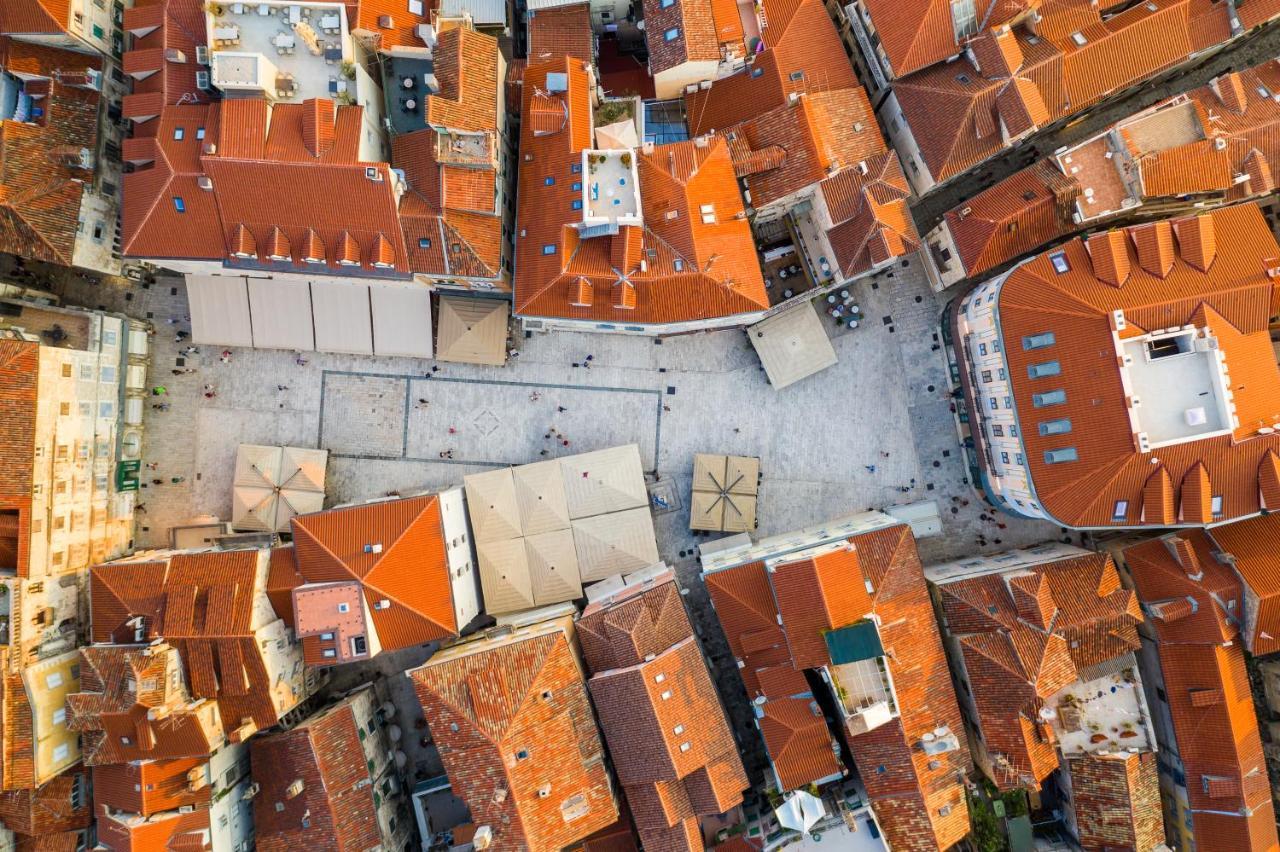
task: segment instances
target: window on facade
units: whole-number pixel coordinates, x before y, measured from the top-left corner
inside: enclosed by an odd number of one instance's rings
[[[1004,433],[1003,426],[999,424],[994,424],[992,427],[992,434],[997,437],[1003,437]]]
[[[987,353],[987,343],[979,343],[978,348],[979,354],[985,356]]]
[[[999,400],[992,396],[989,400],[989,405],[992,411],[998,410],[999,404]]]
[[[1001,462],[1007,465],[1009,462],[1009,454],[1006,452],[1001,452]]]
[[[993,376],[992,371],[988,370],[984,370],[981,374],[982,381],[985,383],[989,383],[993,380]]]

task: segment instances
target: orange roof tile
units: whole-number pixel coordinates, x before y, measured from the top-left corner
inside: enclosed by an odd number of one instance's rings
[[[254,827],[257,846],[265,852],[284,852],[306,846],[342,849],[370,849],[383,843],[374,788],[360,734],[364,733],[348,698],[289,730],[252,739],[253,780],[262,788],[254,800]],[[289,787],[300,780],[303,792],[291,796]]]
[[[722,138],[637,149],[635,154],[644,219],[643,262],[624,270],[613,267],[614,240],[634,240],[635,234],[580,237],[581,212],[571,203],[582,198],[581,183],[570,168],[580,163],[582,151],[590,145],[591,117],[587,69],[568,57],[557,63],[531,66],[526,72],[525,115],[544,115],[547,121],[526,120],[522,128],[520,184],[514,309],[521,315],[639,323],[671,323],[757,313],[767,307],[768,301],[728,149]],[[568,91],[542,94],[548,73],[567,74]],[[599,292],[585,304],[583,281]],[[622,254],[632,256],[634,243]]]
[[[759,706],[762,714],[759,723],[779,784],[783,790],[790,790],[842,774],[845,770],[839,758],[838,746],[826,724],[821,710],[811,697],[773,699]]]
[[[1159,638],[1157,649],[1177,745],[1187,779],[1186,787],[1196,837],[1207,838],[1210,829],[1223,841],[1214,849],[1274,850],[1278,845],[1269,784],[1241,644],[1234,642],[1235,626],[1218,601],[1230,599],[1236,602],[1231,613],[1241,612],[1239,582],[1211,554],[1211,544],[1203,531],[1195,530],[1133,546],[1123,551],[1141,599],[1150,609],[1177,594],[1194,597],[1199,612],[1172,621],[1164,620],[1155,609],[1153,621]],[[1219,692],[1221,700],[1200,700],[1204,692]],[[1265,813],[1256,823],[1248,814]],[[1215,621],[1225,629],[1212,629]],[[1229,784],[1208,783],[1219,779]]]
[[[71,20],[71,0],[9,0],[0,10],[0,33],[19,35],[62,35],[68,33]]]
[[[564,56],[585,62],[593,62],[595,51],[589,4],[584,2],[542,9],[530,9],[527,14],[527,23],[529,43],[528,58],[535,63],[555,61]]]
[[[510,640],[479,640],[432,657],[426,664],[409,672],[454,790],[469,807],[474,822],[492,826],[495,848],[560,849],[617,821],[618,810],[578,659],[564,630],[549,630]],[[550,796],[538,791],[551,782]]]
[[[688,62],[717,62],[720,58],[719,39],[715,20],[710,2],[703,2],[664,4],[659,0],[644,0],[643,9],[650,75],[656,75]],[[675,38],[666,38],[673,29]]]
[[[203,779],[205,761],[202,757],[172,760],[152,760],[128,763],[98,765],[93,767],[94,805],[106,805],[114,810],[138,814],[144,817],[188,805],[207,806],[211,799],[211,788],[206,784],[198,786],[191,784],[189,773],[196,772]]]
[[[294,548],[299,576],[307,583],[355,580],[361,587],[382,649],[392,650],[457,635],[461,627],[456,621],[438,497],[431,496],[386,501],[293,517]]]
[[[1062,363],[1053,387],[1065,390],[1068,402],[1061,414],[1074,420],[1071,444],[1079,451],[1076,462],[1046,462],[1045,452],[1061,446],[1061,438],[1028,427],[1021,436],[1034,489],[1045,511],[1066,526],[1103,526],[1118,523],[1113,518],[1117,500],[1140,506],[1157,458],[1180,488],[1200,488],[1180,495],[1178,502],[1184,518],[1211,518],[1206,496],[1222,496],[1221,513],[1213,513],[1211,520],[1227,520],[1259,511],[1258,465],[1268,451],[1280,446],[1280,436],[1257,433],[1259,428],[1280,420],[1280,372],[1269,349],[1266,327],[1275,285],[1265,274],[1263,260],[1280,252],[1257,207],[1243,204],[1209,213],[1216,236],[1216,258],[1206,274],[1177,255],[1170,227],[1140,226],[1136,236],[1143,247],[1124,287],[1118,289],[1094,276],[1083,241],[1076,239],[1059,248],[1069,270],[1059,274],[1046,254],[1023,263],[1004,280],[998,300],[1002,333],[1011,343],[1004,351],[1016,406],[1020,412],[1033,411],[1031,395],[1041,389],[1027,373],[1028,365],[1046,360],[1046,352],[1015,345],[1025,336],[1055,330],[1059,339],[1073,341],[1069,351],[1057,345],[1048,356]],[[1198,321],[1233,346],[1225,355],[1241,426],[1233,432],[1140,452],[1135,443],[1115,358],[1110,318],[1116,309],[1123,310],[1127,323],[1148,329],[1172,328],[1193,321],[1202,304],[1214,310]],[[1204,474],[1187,475],[1198,463]]]
[[[952,4],[939,0],[931,0],[916,7],[906,8],[889,0],[867,0],[866,9],[894,75],[900,77],[955,55],[963,49],[956,35]],[[996,28],[1006,24],[1042,4],[1033,0],[978,0],[973,11],[982,26]]]
[[[417,28],[424,23],[430,23],[429,12],[434,12],[435,5],[424,6],[424,11],[418,13],[410,12],[405,4],[396,0],[350,0],[347,4],[351,33],[363,40],[375,50],[390,51],[395,47],[426,48],[425,44],[417,34]]]
[[[894,84],[895,95],[935,182],[945,181],[997,153],[1007,142],[992,114],[1000,100],[999,112],[1012,137],[1078,113],[1138,80],[1179,64],[1230,35],[1228,28],[1207,26],[1212,22],[1225,23],[1223,9],[1191,0],[1161,0],[1132,6],[1103,20],[1101,9],[1085,0],[1043,3],[1033,33],[1024,20],[1011,29],[1023,62],[1016,83],[1011,84],[1003,61],[981,70],[968,61],[961,65],[937,61],[960,51],[951,43],[941,56],[936,51]],[[944,23],[949,24],[949,7],[938,2]],[[912,32],[922,19],[915,13],[909,25]],[[1016,98],[1009,92],[1011,85],[1018,90]]]
[[[1209,536],[1222,554],[1231,558],[1231,564],[1256,600],[1256,606],[1246,607],[1242,629],[1245,644],[1251,655],[1260,656],[1280,651],[1280,552],[1276,549],[1280,540],[1280,515],[1271,514],[1215,527],[1209,531]]]

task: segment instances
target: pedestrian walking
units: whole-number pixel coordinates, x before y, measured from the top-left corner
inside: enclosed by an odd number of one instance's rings
[[[530,394],[529,398],[531,402],[537,402],[541,397],[541,393],[535,391]]]
[[[153,462],[146,465],[148,469],[154,471],[158,469],[158,463]]]
[[[154,485],[161,485],[163,484],[163,480],[159,478],[154,478],[151,484]]]
[[[207,399],[212,399],[216,397],[216,391],[212,390],[208,390],[204,392],[204,397]]]
[[[231,351],[224,349],[220,355],[220,359],[222,363],[230,363],[232,355]]]
[[[418,398],[416,407],[423,409],[427,408],[430,403],[426,398]]]
[[[540,456],[547,456],[549,451],[546,449],[544,449],[540,451]]]
[[[453,435],[457,435],[458,431],[455,427],[451,426],[449,427],[448,428],[448,434]]]
[[[864,465],[864,468],[870,473],[874,474],[877,469],[875,465]]]
[[[557,406],[557,412],[560,413],[565,413],[569,410],[568,409],[562,406]]]
[[[161,396],[167,394],[167,388],[159,385],[152,388],[152,396]]]
[[[168,411],[170,407],[170,403],[157,403],[152,405],[152,409],[160,411]]]
[[[287,385],[281,384],[277,384],[277,390],[281,392],[286,391],[289,389]]]
[[[136,503],[134,509],[135,513],[146,513],[146,508],[145,503]]]
[[[178,330],[175,336],[175,342],[181,342],[189,337],[190,333],[184,330]]]
[[[185,481],[185,476],[175,476],[170,478],[170,482],[173,484],[177,484],[181,483]]]

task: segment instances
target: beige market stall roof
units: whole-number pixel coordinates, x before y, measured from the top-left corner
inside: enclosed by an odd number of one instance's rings
[[[781,389],[836,364],[838,359],[819,317],[811,303],[807,303],[766,319],[748,328],[747,333],[764,367],[770,382],[776,389]]]
[[[486,613],[502,614],[582,597],[582,584],[651,565],[659,560],[638,447],[629,445],[511,468],[495,470],[464,477],[468,511],[475,538]]]
[[[243,444],[237,450],[233,486],[232,528],[236,530],[278,532],[287,530],[294,515],[320,511],[323,507],[328,450]]]
[[[439,300],[437,359],[452,362],[499,366],[506,362],[509,303],[505,300],[442,296]]]
[[[697,530],[735,532],[746,532],[755,529],[760,459],[753,457],[728,456],[713,454],[695,454],[690,519],[690,528]]]
[[[595,132],[597,149],[629,150],[640,147],[640,142],[636,130],[635,122],[629,118],[595,128]]]

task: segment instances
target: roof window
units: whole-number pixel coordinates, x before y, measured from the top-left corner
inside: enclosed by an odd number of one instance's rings
[[[1114,505],[1112,518],[1114,522],[1122,522],[1126,520],[1128,508],[1129,504],[1127,500],[1117,500]]]
[[[1064,252],[1059,251],[1048,255],[1055,271],[1059,274],[1063,274],[1070,271],[1070,265]]]
[[[1034,407],[1044,407],[1063,404],[1066,402],[1066,395],[1065,390],[1058,389],[1041,393],[1036,393],[1032,396]]]
[[[176,141],[180,141],[184,139],[185,135],[185,131],[183,127],[174,127],[173,138]]]
[[[669,42],[678,39],[680,35],[680,32],[679,28],[669,28],[664,33],[664,40]]]
[[[423,237],[418,239],[418,245],[420,249],[430,249],[432,245],[431,239],[427,237]]]
[[[175,209],[178,213],[185,213],[185,203],[183,198],[179,196],[173,196],[173,201]]]
[[[1264,98],[1270,98],[1271,94],[1267,87],[1262,85],[1259,85],[1256,90],[1259,95]]]
[[[1077,32],[1072,33],[1071,38],[1074,43],[1079,46],[1083,46],[1089,42],[1082,32],[1077,31]]]
[[[556,244],[543,244],[541,251],[542,255],[554,255],[556,252]]]
[[[1067,418],[1061,418],[1039,423],[1039,434],[1042,436],[1065,434],[1071,432],[1072,428],[1071,420]]]
[[[1221,516],[1223,513],[1223,495],[1213,495],[1211,499],[1211,513],[1215,516]]]
[[[673,6],[676,0],[661,0],[661,8],[669,8]]]
[[[1028,365],[1028,373],[1030,378],[1037,378],[1060,375],[1061,371],[1060,361],[1055,360],[1036,364]]]
[[[1045,332],[1023,337],[1022,342],[1024,350],[1031,350],[1043,348],[1053,345],[1057,340],[1053,332]]]
[[[757,78],[763,75],[763,68],[756,67],[751,70],[751,78]]]
[[[789,78],[791,81],[796,82],[804,80],[805,75],[803,70],[797,70],[790,73]]]
[[[1054,464],[1074,461],[1078,460],[1078,454],[1076,448],[1072,447],[1050,450],[1045,452],[1044,457],[1046,464]]]

